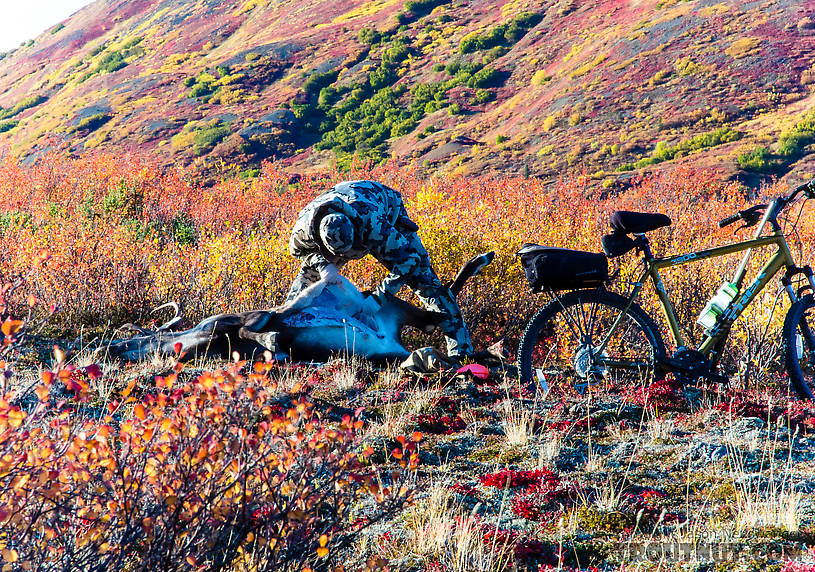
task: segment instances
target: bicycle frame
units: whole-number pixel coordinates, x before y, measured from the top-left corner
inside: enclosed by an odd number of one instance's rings
[[[651,254],[646,240],[643,249],[645,268],[634,285],[634,289],[629,297],[629,305],[621,312],[600,344],[598,351],[602,353],[630,306],[638,296],[648,278],[652,281],[664,316],[667,322],[677,349],[686,347],[673,306],[660,274],[660,270],[743,251],[746,252],[732,280],[737,286],[740,293],[726,308],[713,328],[706,333],[697,349],[706,359],[729,334],[731,326],[758,294],[776,275],[783,268],[796,269],[795,263],[780,225],[775,221],[773,208],[768,208],[757,229],[753,239],[741,242],[676,256],[655,258]],[[747,270],[747,265],[753,249],[776,245],[777,250],[748,287],[742,290],[742,286]],[[797,298],[789,280],[785,280],[784,285],[792,302],[796,302]],[[760,236],[768,222],[773,226],[773,233],[764,237]]]

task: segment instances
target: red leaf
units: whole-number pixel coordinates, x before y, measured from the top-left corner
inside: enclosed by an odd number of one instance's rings
[[[88,376],[92,379],[97,379],[102,377],[102,371],[100,367],[96,364],[92,364],[85,367],[85,371]]]

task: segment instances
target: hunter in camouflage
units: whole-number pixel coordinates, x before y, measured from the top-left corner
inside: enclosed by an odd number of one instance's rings
[[[438,326],[447,338],[448,356],[463,356],[471,354],[473,350],[469,334],[464,324],[459,307],[452,293],[443,285],[431,266],[428,254],[416,232],[419,228],[407,215],[401,196],[396,190],[372,181],[344,181],[315,199],[302,210],[294,227],[289,243],[290,253],[303,261],[288,294],[287,302],[295,299],[302,290],[320,280],[321,275],[332,265],[339,269],[349,260],[358,259],[370,253],[390,271],[373,295],[378,296],[385,294],[396,295],[403,285],[410,287],[428,310],[440,312],[446,316]]]

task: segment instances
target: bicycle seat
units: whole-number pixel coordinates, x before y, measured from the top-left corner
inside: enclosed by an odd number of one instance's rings
[[[671,224],[671,220],[667,215],[656,213],[643,213],[628,211],[616,211],[611,215],[610,224],[613,230],[617,232],[638,234],[648,232]]]

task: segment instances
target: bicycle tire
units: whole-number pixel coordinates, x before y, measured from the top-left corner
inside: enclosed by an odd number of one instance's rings
[[[783,329],[785,364],[791,386],[801,399],[815,399],[813,392],[815,388],[815,339],[812,327],[815,323],[815,299],[812,295],[808,295],[791,306],[785,318]]]
[[[522,336],[518,352],[518,368],[521,381],[525,383],[538,379],[541,373],[550,386],[560,378],[575,385],[592,384],[607,378],[622,377],[627,384],[651,375],[657,378],[663,374],[656,364],[665,356],[664,342],[655,321],[636,303],[631,304],[617,330],[604,351],[606,360],[636,360],[640,363],[632,368],[609,364],[589,365],[589,347],[603,339],[616,318],[628,303],[628,299],[603,289],[570,291],[549,303],[537,312],[529,322]],[[579,328],[569,326],[569,316]],[[577,330],[591,330],[579,332],[582,340],[576,340]],[[580,327],[583,322],[589,327]]]

